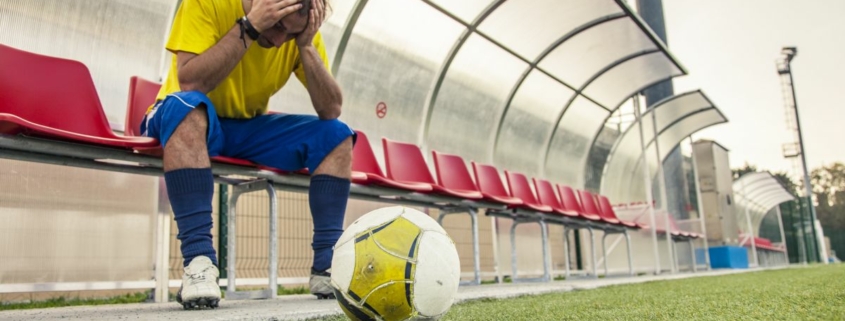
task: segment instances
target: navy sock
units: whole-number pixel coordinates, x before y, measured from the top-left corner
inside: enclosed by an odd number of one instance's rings
[[[217,259],[213,244],[211,231],[212,223],[213,176],[210,168],[203,168],[199,169],[180,169],[164,173],[168,194],[178,229],[177,237],[181,242],[181,250],[184,260],[184,266],[188,265],[192,259],[198,256],[207,256],[217,266]]]
[[[343,225],[350,188],[350,180],[328,175],[316,175],[310,179],[309,200],[314,226],[314,233],[312,245],[314,252],[313,271],[320,272],[330,269],[333,252],[333,247],[343,232]]]

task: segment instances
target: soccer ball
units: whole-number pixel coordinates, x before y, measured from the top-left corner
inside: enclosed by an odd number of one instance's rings
[[[409,208],[396,206],[378,209],[364,215],[349,226],[335,245],[332,263],[331,282],[342,310],[353,320],[435,320],[444,315],[452,305],[460,280],[460,267],[458,254],[453,241],[436,221],[422,212]]]

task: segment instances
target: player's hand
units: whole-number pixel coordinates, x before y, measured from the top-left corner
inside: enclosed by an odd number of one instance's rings
[[[253,26],[258,32],[262,32],[270,28],[283,18],[288,15],[297,11],[302,7],[301,0],[253,0],[252,6],[249,13],[247,14],[247,18]]]
[[[296,45],[301,48],[312,45],[313,39],[323,22],[325,15],[325,10],[323,0],[302,0],[305,1],[312,1],[312,5],[308,15],[308,23],[305,30],[296,37]]]

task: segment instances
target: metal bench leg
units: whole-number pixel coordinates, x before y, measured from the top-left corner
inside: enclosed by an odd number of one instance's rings
[[[516,228],[520,223],[514,219],[511,229],[510,237],[512,250],[511,253],[512,277],[512,281],[515,282],[517,278],[517,268],[516,239],[515,234]]]
[[[438,223],[443,227],[443,220],[447,215],[461,213],[465,211],[469,213],[471,220],[473,253],[474,279],[468,282],[461,282],[461,285],[481,285],[480,268],[480,249],[478,233],[478,229],[477,214],[478,210],[474,208],[469,208],[465,210],[459,210],[441,209],[441,213],[438,217]]]
[[[546,282],[551,280],[550,271],[550,261],[548,235],[547,226],[544,221],[540,220],[539,224],[541,228],[542,239],[543,259],[543,266],[544,274],[543,278]]]
[[[592,228],[588,227],[588,231],[590,235],[591,257],[592,261],[593,277],[596,278],[598,277],[597,272],[597,266],[596,251],[594,237],[594,232]]]
[[[611,235],[609,233],[605,232],[602,238],[602,246],[604,262],[603,262],[605,274],[606,278],[609,274],[608,267],[608,262],[607,264],[608,259],[606,247],[606,239],[608,235]]]
[[[569,232],[571,229],[565,226],[564,227],[564,231],[563,235],[564,239],[564,252],[565,274],[565,279],[569,279],[570,277],[570,259],[569,242],[568,238]]]
[[[278,242],[278,207],[275,190],[272,184],[268,183],[266,187],[269,200],[269,238],[269,255],[270,261],[268,274],[269,280],[268,298],[275,298],[277,294],[278,282],[278,263],[279,259]]]
[[[239,189],[236,189],[237,185],[233,185],[228,202],[227,219],[227,281],[226,298],[228,299],[232,293],[235,293],[236,289],[236,237],[236,228],[237,216],[236,214],[237,202],[241,193]]]
[[[277,204],[275,196],[275,190],[270,182],[262,179],[233,184],[228,205],[228,216],[227,221],[228,225],[227,256],[227,279],[226,300],[260,299],[273,298],[276,296],[277,285],[278,252],[277,221]],[[270,260],[268,288],[264,290],[243,292],[236,292],[236,224],[237,218],[236,211],[238,199],[243,194],[262,190],[266,190],[270,197],[269,201],[270,235],[269,246],[270,244]]]
[[[626,241],[627,247],[627,251],[629,270],[629,274],[630,276],[634,276],[633,264],[632,259],[632,253],[631,242],[629,234],[627,228],[625,231],[624,229],[624,234]],[[607,260],[607,258],[604,259]]]
[[[695,250],[695,249],[692,238],[691,240],[690,238],[688,241],[691,252],[692,260],[692,266],[693,272],[697,272],[697,264]]]
[[[473,252],[474,266],[474,284],[479,285],[481,284],[480,267],[480,249],[478,231],[477,210],[473,208],[469,209],[471,219],[472,229]]]

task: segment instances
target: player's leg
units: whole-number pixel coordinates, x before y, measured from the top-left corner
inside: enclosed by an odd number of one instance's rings
[[[334,298],[334,293],[330,285],[330,275],[328,271],[331,266],[333,247],[343,232],[343,225],[350,186],[351,166],[353,143],[353,138],[350,136],[337,145],[322,161],[312,175],[309,191],[309,203],[314,223],[314,232],[312,246],[314,257],[310,280],[310,292],[320,298]]]
[[[212,218],[213,177],[210,168],[209,153],[218,151],[220,130],[213,107],[204,95],[194,92],[173,94],[159,103],[148,117],[149,121],[145,123],[145,135],[159,139],[164,149],[163,164],[168,195],[177,225],[185,269],[182,287],[177,295],[177,299],[185,308],[198,307],[216,307],[220,298],[220,291],[217,281],[219,273],[211,236]]]
[[[226,134],[226,142],[222,155],[248,159],[260,164],[284,170],[293,171],[307,167],[312,174],[309,191],[309,203],[314,224],[314,232],[312,246],[314,257],[312,268],[311,287],[312,293],[321,298],[334,296],[328,284],[328,271],[331,265],[333,247],[343,231],[343,225],[350,185],[352,150],[355,133],[347,125],[337,120],[319,120],[316,116],[294,115],[266,115],[248,121],[236,120],[222,120],[221,124]]]

